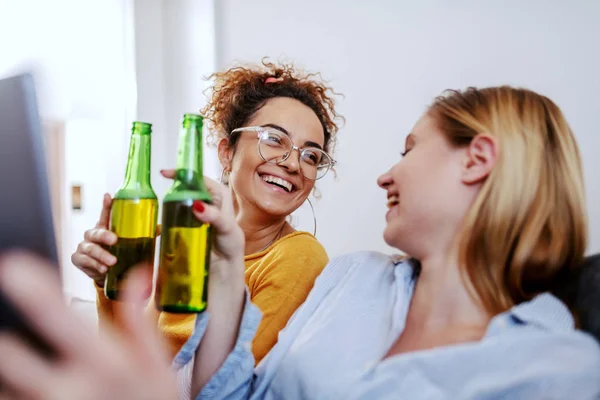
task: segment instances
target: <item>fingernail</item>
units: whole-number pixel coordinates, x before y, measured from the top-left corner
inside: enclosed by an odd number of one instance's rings
[[[193,207],[194,211],[198,212],[199,213],[203,213],[205,210],[204,204],[201,201],[197,200],[195,202],[194,200]]]
[[[107,267],[105,266],[101,266],[99,269],[101,273],[106,273],[107,271]]]

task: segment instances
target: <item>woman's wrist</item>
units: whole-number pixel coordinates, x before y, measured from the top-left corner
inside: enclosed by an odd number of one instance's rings
[[[218,283],[219,286],[234,287],[238,286],[243,287],[245,283],[244,277],[245,267],[243,254],[238,255],[230,258],[223,258],[213,259],[211,262],[210,273],[209,271],[210,281],[214,283]]]

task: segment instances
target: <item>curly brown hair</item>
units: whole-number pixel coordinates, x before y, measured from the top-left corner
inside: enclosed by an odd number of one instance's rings
[[[294,67],[292,63],[282,63],[276,64],[263,59],[260,65],[241,65],[210,75],[208,79],[214,79],[216,83],[209,89],[210,93],[207,104],[200,112],[205,118],[207,126],[211,133],[209,137],[215,142],[221,138],[228,138],[230,145],[234,150],[240,135],[229,135],[233,129],[244,126],[261,107],[270,99],[278,97],[286,97],[296,99],[313,110],[321,123],[324,133],[324,148],[331,154],[334,148],[336,135],[339,128],[337,120],[343,118],[335,112],[333,96],[337,94],[320,79],[320,73],[307,73]],[[268,78],[276,78],[270,82],[266,82]]]

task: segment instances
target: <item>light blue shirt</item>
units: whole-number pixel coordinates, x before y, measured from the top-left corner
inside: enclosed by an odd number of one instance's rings
[[[236,346],[222,367],[205,386],[197,399],[411,399],[600,399],[600,346],[591,336],[574,329],[573,319],[565,305],[548,292],[492,318],[484,337],[479,341],[399,354],[382,359],[403,330],[416,279],[413,267],[409,261],[397,262],[392,258],[375,252],[362,252],[334,259],[323,271],[304,304],[299,308],[279,335],[278,343],[255,369],[251,349],[251,342],[261,317],[259,310],[247,299]],[[197,318],[194,334],[174,359],[183,399],[188,397],[194,353],[204,333],[208,320],[206,313]]]

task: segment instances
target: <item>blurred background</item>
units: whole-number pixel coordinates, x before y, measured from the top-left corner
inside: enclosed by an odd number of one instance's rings
[[[204,78],[214,71],[226,68],[237,62],[259,62],[263,56],[295,62],[297,66],[320,73],[340,94],[337,107],[347,120],[339,135],[337,150],[337,179],[330,174],[317,184],[322,198],[314,201],[318,225],[317,236],[332,257],[357,250],[391,251],[382,240],[386,198],[374,181],[398,159],[406,135],[434,97],[444,89],[508,84],[532,89],[550,97],[561,107],[577,136],[584,162],[590,225],[589,253],[600,251],[600,101],[600,1],[589,0],[421,1],[377,0],[77,0],[0,0],[0,77],[26,70],[35,72],[40,110],[44,121],[46,145],[66,295],[84,301],[93,301],[95,294],[91,281],[70,264],[70,256],[85,232],[97,221],[103,192],[114,193],[123,180],[131,124],[134,119],[153,123],[153,187],[161,198],[170,183],[159,176],[158,169],[174,167],[179,121],[184,112],[197,112],[205,103],[203,91],[209,84]],[[213,147],[205,149],[205,174],[218,179],[221,170]],[[314,230],[310,207],[304,205],[293,218],[298,229]]]

